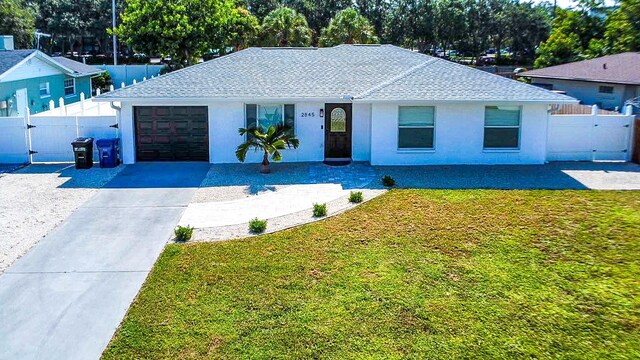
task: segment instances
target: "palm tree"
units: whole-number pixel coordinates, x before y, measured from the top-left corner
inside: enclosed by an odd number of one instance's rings
[[[379,42],[378,38],[375,34],[374,28],[366,18],[358,13],[357,9],[349,8],[338,12],[330,22],[328,26],[322,30],[319,42],[321,46],[333,46],[341,44],[374,44]]]
[[[282,6],[272,11],[264,18],[262,26],[265,46],[287,47],[292,46],[305,47],[310,45],[312,32],[308,25],[306,18],[301,14],[290,8]]]
[[[239,145],[235,153],[237,158],[240,162],[244,162],[249,149],[253,149],[256,151],[264,151],[263,160],[259,171],[266,174],[270,172],[269,154],[271,159],[277,162],[282,159],[282,155],[280,151],[286,148],[297,148],[299,145],[299,140],[293,134],[291,127],[287,125],[280,125],[276,126],[270,125],[266,132],[262,127],[239,128],[239,134],[243,136],[247,135],[247,139],[243,144]]]

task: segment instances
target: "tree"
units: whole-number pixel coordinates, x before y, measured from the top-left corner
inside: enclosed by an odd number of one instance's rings
[[[267,129],[260,127],[240,128],[238,133],[242,136],[246,136],[246,141],[239,145],[235,153],[237,158],[240,162],[244,162],[248,151],[252,149],[263,152],[263,159],[260,171],[263,173],[270,173],[269,155],[276,162],[281,161],[282,157],[280,150],[287,148],[292,148],[296,149],[299,145],[299,140],[293,134],[291,127],[287,125],[280,125],[276,126],[272,125]]]
[[[371,44],[380,42],[378,38],[375,34],[374,28],[366,18],[359,14],[355,8],[350,8],[345,10],[339,11],[326,28],[322,30],[319,42],[319,46],[334,46],[340,44]]]
[[[244,31],[251,27],[255,21],[251,19],[252,15],[239,9],[235,0],[129,0],[122,16],[121,23],[116,30],[116,34],[132,48],[153,55],[171,56],[173,67],[180,67],[196,63],[201,56],[213,50],[218,50],[224,52],[224,47],[230,43],[238,44],[242,42]]]
[[[264,18],[262,26],[263,42],[264,46],[287,47],[291,46],[304,47],[311,45],[312,36],[312,32],[308,25],[307,21],[303,15],[288,7],[280,7],[271,12]]]
[[[13,35],[14,39],[14,44],[16,48],[30,48],[33,44],[33,36],[35,29],[35,14],[33,10],[20,0],[2,0],[0,3],[0,34],[5,35]]]
[[[552,23],[552,29],[549,38],[544,42],[540,44],[537,58],[534,64],[536,68],[554,65],[581,60],[587,56],[587,51],[592,44],[594,39],[601,39],[604,32],[604,21],[598,16],[591,15],[590,11],[582,10],[571,10],[557,9],[555,13],[555,17]]]
[[[614,12],[606,21],[604,38],[602,44],[603,47],[602,52],[606,54],[612,54],[631,51],[640,51],[640,0],[622,0],[619,9]],[[590,48],[596,47],[592,45]]]

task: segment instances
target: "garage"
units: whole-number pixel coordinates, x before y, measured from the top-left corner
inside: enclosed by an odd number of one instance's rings
[[[208,128],[208,108],[204,106],[144,106],[134,108],[134,115],[136,134],[136,161],[209,161]]]

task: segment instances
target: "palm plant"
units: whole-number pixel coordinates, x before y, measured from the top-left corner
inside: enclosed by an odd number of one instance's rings
[[[242,136],[246,135],[246,140],[243,144],[239,145],[235,153],[237,158],[240,162],[244,162],[246,158],[247,152],[251,149],[264,152],[260,170],[263,173],[270,173],[270,168],[269,155],[274,162],[281,161],[282,157],[280,150],[287,148],[297,148],[299,145],[299,140],[293,134],[289,125],[280,125],[276,126],[272,125],[266,131],[261,127],[240,128],[238,133]]]
[[[308,25],[306,18],[301,14],[290,8],[282,6],[272,11],[264,18],[262,26],[264,45],[269,46],[281,47],[298,46],[305,47],[310,45],[312,38],[312,32]]]

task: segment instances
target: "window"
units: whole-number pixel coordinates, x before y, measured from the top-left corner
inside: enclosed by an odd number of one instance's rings
[[[434,114],[435,110],[434,107],[418,106],[399,106],[399,116],[398,149],[434,149],[434,131],[435,123]]]
[[[64,92],[65,96],[71,96],[76,94],[75,85],[75,79],[71,78],[72,79],[65,79],[64,82]]]
[[[42,98],[45,97],[49,97],[50,95],[50,87],[49,82],[41,82],[39,88],[40,97]]]
[[[247,128],[254,127],[261,127],[266,131],[270,126],[287,125],[291,127],[291,132],[294,132],[295,114],[295,108],[293,104],[247,104],[245,110],[246,124]]]
[[[608,94],[612,94],[614,90],[614,87],[612,86],[599,86],[599,93]]]
[[[337,107],[332,110],[330,116],[330,132],[346,132],[346,112],[341,108]]]
[[[485,109],[484,144],[484,149],[519,149],[520,127],[520,123],[521,111],[519,107],[487,106]]]

